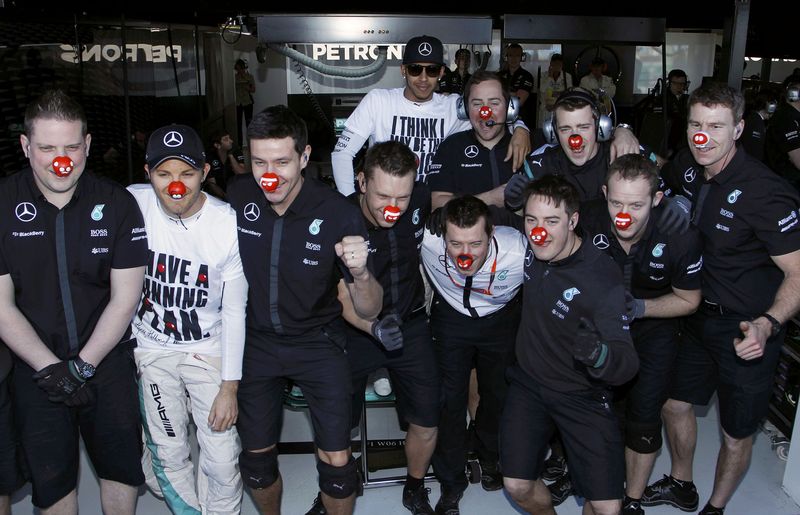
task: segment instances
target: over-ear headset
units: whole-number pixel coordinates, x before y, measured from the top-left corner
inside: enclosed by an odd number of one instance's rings
[[[580,88],[573,87],[568,89],[561,93],[555,103],[548,122],[547,120],[542,127],[546,141],[550,144],[555,144],[558,142],[555,115],[557,108],[569,101],[582,101],[590,106],[594,118],[597,131],[597,141],[607,141],[611,139],[613,131],[613,123],[610,117],[604,114],[601,115],[594,96],[590,93]]]
[[[776,112],[778,104],[774,101],[768,101],[765,106],[767,114],[773,114]]]
[[[795,102],[800,101],[800,85],[795,85],[787,88],[785,94],[785,98],[787,102]]]
[[[521,62],[526,62],[526,55],[520,44],[514,43],[510,43],[508,44],[507,44],[503,52],[503,62],[507,62],[507,53],[508,49],[512,48],[520,48],[521,51],[522,49]]]
[[[518,119],[520,112],[520,98],[514,95],[511,95],[506,98],[507,106],[506,118],[505,123],[513,123]],[[465,97],[463,95],[458,97],[456,104],[456,110],[458,119],[463,120],[468,120],[469,118]]]

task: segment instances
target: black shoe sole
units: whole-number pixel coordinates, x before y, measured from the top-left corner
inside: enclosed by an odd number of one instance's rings
[[[670,500],[666,500],[648,501],[642,500],[640,502],[641,506],[646,507],[652,507],[662,505],[669,505],[678,509],[685,512],[692,512],[697,510],[699,506],[699,501],[692,506],[680,505],[675,502]]]

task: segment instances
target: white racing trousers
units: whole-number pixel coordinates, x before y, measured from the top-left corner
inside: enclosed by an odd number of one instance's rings
[[[243,487],[238,462],[241,446],[235,426],[225,431],[212,431],[208,424],[209,413],[220,386],[220,358],[177,351],[154,351],[135,349],[135,355],[139,378],[139,394],[145,442],[142,464],[148,487],[158,496],[164,498],[173,514],[179,515],[208,514],[239,514],[241,507]],[[191,460],[189,430],[190,417],[194,419],[199,447],[198,471],[195,478],[195,468]]]

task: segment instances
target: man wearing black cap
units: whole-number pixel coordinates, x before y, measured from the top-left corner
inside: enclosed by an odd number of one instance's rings
[[[470,129],[469,121],[457,119],[457,104],[460,100],[460,95],[444,95],[435,93],[438,82],[444,73],[444,54],[442,42],[435,37],[423,35],[411,38],[405,48],[401,73],[405,81],[405,87],[392,89],[372,89],[362,100],[348,119],[345,128],[334,149],[331,158],[337,188],[343,195],[350,195],[355,191],[353,160],[356,154],[368,140],[370,145],[380,141],[397,140],[409,146],[418,158],[417,181],[424,181],[431,160],[442,140],[450,134]],[[510,161],[513,154],[513,169],[517,170],[530,150],[530,143],[527,128],[519,122],[505,158]]]
[[[84,171],[91,141],[82,107],[62,92],[51,90],[27,107],[21,145],[31,167],[6,179],[0,187],[0,333],[1,338],[14,353],[13,398],[18,432],[33,485],[33,504],[46,513],[78,513],[77,492],[79,435],[82,439],[99,479],[103,512],[126,515],[135,513],[137,486],[145,482],[140,465],[141,444],[135,368],[131,353],[129,324],[139,298],[147,259],[147,239],[142,216],[131,194],[117,184]]]
[[[238,467],[239,439],[234,425],[238,410],[236,396],[240,377],[244,344],[247,285],[239,256],[235,213],[228,204],[202,191],[202,184],[209,171],[199,136],[191,127],[173,124],[158,129],[151,136],[147,147],[145,171],[150,183],[129,186],[144,216],[150,254],[141,300],[132,323],[132,331],[138,341],[135,356],[139,374],[140,400],[146,443],[143,465],[149,487],[163,496],[172,513],[239,513],[241,506],[242,482]],[[189,427],[190,417],[195,421],[200,452],[197,469],[198,481],[190,456]]]

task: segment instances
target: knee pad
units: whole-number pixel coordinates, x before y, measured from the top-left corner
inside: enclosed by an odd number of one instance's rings
[[[640,454],[649,454],[658,451],[662,445],[662,427],[660,422],[654,423],[641,423],[628,420],[626,423],[625,446]]]
[[[347,464],[341,467],[336,467],[317,459],[317,468],[319,475],[319,485],[321,492],[335,499],[344,499],[356,493],[359,482],[355,460],[351,457]]]
[[[241,476],[244,484],[253,489],[261,489],[269,487],[277,481],[279,477],[277,454],[277,447],[269,451],[256,453],[248,451],[242,451],[239,456],[239,463]]]

